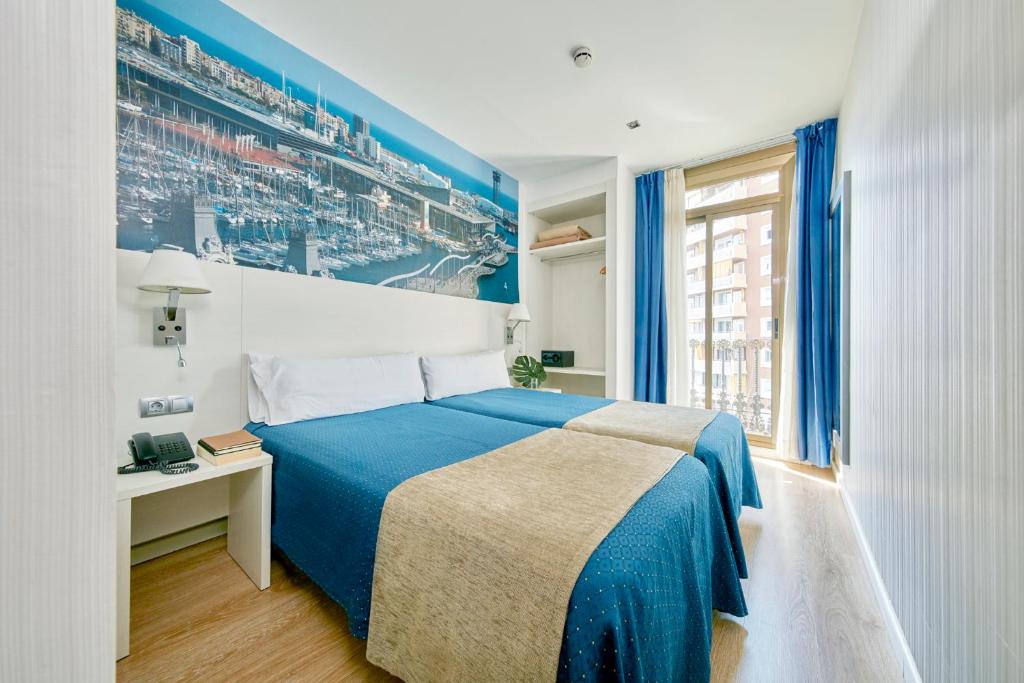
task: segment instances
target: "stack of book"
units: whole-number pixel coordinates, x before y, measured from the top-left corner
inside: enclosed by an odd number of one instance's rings
[[[221,465],[235,462],[257,456],[261,453],[262,439],[251,434],[243,429],[235,432],[202,438],[198,443],[199,455],[214,465]]]

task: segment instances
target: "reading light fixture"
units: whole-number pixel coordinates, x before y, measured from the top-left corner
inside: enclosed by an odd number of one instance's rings
[[[177,248],[161,247],[153,251],[137,286],[140,290],[168,294],[167,306],[154,308],[153,335],[153,343],[157,346],[176,346],[178,353],[178,367],[185,367],[185,363],[181,350],[187,339],[186,310],[178,305],[180,294],[206,294],[212,291],[198,266],[198,261],[194,255]]]
[[[527,306],[522,303],[517,303],[512,305],[507,318],[507,322],[505,332],[505,341],[506,345],[510,345],[514,343],[514,333],[517,327],[522,323],[529,323],[531,319]]]

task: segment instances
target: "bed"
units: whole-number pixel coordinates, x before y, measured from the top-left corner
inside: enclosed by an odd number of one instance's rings
[[[743,617],[746,609],[725,526],[703,462],[684,456],[636,502],[590,554],[571,591],[557,664],[557,680],[708,680],[710,673],[712,607]],[[418,403],[276,426],[252,423],[245,428],[263,439],[263,449],[274,456],[272,538],[274,545],[347,611],[350,633],[365,640],[369,630],[379,528],[388,493],[414,477],[469,460],[544,433],[546,428]],[[578,435],[611,443],[610,438]]]
[[[747,578],[748,574],[738,523],[742,506],[760,508],[762,504],[746,438],[741,424],[734,416],[719,412],[701,433],[692,454],[707,466],[713,487],[718,497],[740,577]],[[544,427],[562,428],[613,404],[641,406],[646,405],[587,396],[512,388],[500,388],[434,400],[430,405]],[[656,443],[645,435],[642,426],[629,430],[626,438]],[[600,422],[587,425],[588,432],[603,433]],[[614,435],[625,436],[620,429]],[[664,410],[664,405],[655,407]]]

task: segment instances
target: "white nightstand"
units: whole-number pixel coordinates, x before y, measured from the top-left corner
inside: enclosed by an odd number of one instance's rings
[[[138,497],[169,490],[220,477],[230,477],[227,550],[261,591],[270,585],[270,518],[272,457],[264,453],[256,457],[225,465],[215,466],[198,456],[192,461],[200,465],[196,471],[180,475],[165,475],[157,471],[122,475],[117,475],[116,491],[118,528],[117,534],[117,658],[121,659],[129,653],[132,500]]]

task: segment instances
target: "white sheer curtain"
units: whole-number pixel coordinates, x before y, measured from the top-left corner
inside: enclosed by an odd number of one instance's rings
[[[667,335],[667,404],[688,406],[690,402],[689,381],[689,355],[687,351],[686,259],[686,221],[684,172],[682,168],[665,171],[665,275],[666,281]]]
[[[797,208],[799,204],[800,187],[794,186],[789,223],[786,266],[784,285],[784,304],[781,323],[781,333],[782,337],[778,426],[776,436],[776,451],[778,455],[787,459],[797,460],[796,401],[796,353],[797,251]]]

